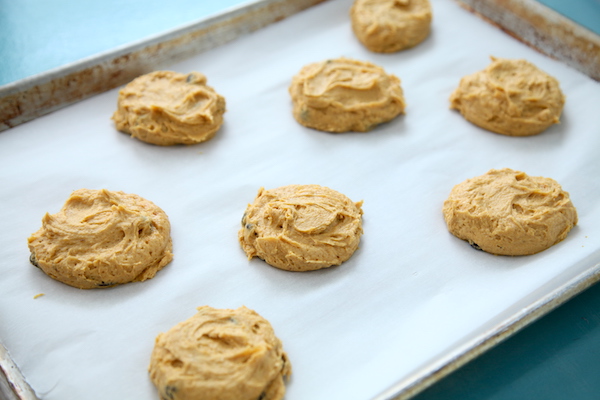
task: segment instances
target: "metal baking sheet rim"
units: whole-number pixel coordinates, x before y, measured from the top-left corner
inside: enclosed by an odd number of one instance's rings
[[[278,21],[326,0],[256,0],[248,4],[239,6],[222,13],[138,42],[109,51],[27,78],[0,87],[0,132],[72,104],[76,102],[127,83],[138,76],[156,69],[168,63],[176,62],[224,44],[238,37]]]
[[[568,281],[558,288],[505,320],[486,333],[474,339],[452,353],[398,383],[371,400],[406,400],[416,395],[477,357],[510,337],[516,333],[595,284],[600,280],[600,263]],[[34,390],[27,382],[3,345],[0,342],[0,383],[7,382],[9,386],[0,384],[0,394],[3,398],[19,400],[38,400]],[[12,389],[13,393],[6,391]]]
[[[600,82],[600,36],[541,3],[535,0],[457,0],[458,4],[473,13],[512,36],[540,52],[560,61]]]
[[[17,366],[12,359],[8,351],[0,340],[0,398],[4,400],[39,400],[34,391],[28,383]]]
[[[144,73],[157,68],[166,63],[172,63],[221,45],[241,36],[326,0],[258,0],[250,4],[235,8],[230,11],[128,46],[98,55],[42,74],[0,87],[0,131],[4,130],[72,104],[80,100],[119,86]],[[600,264],[596,264],[585,272],[568,281],[552,292],[506,319],[489,331],[391,387],[372,400],[402,400],[409,399],[553,310],[600,280]],[[34,400],[38,398],[10,357],[9,352],[0,344],[0,350],[4,350],[0,359],[0,378],[9,384],[0,386],[0,395],[21,400]]]
[[[600,263],[592,267],[531,304],[519,312],[512,315],[485,333],[467,343],[445,357],[429,365],[386,390],[371,400],[405,400],[410,399],[469,362],[512,336],[516,333],[600,281]]]
[[[257,0],[248,4],[233,8],[225,12],[167,32],[145,40],[113,50],[34,76],[0,87],[0,132],[70,105],[76,102],[122,85],[140,75],[151,71],[167,63],[173,63],[216,47],[308,8],[326,0]],[[0,398],[10,400],[35,400],[39,399],[11,357],[8,350],[0,341]]]

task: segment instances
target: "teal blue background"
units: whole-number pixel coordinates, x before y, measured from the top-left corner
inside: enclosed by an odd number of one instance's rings
[[[71,63],[90,56],[158,34],[216,13],[224,9],[248,2],[244,0],[161,0],[105,0],[101,1],[81,0],[0,0],[0,86]],[[600,399],[600,285],[596,285],[557,309],[477,359],[442,380],[418,396],[415,400],[477,399],[500,400],[527,399]],[[600,34],[600,0],[539,0],[547,5]]]
[[[0,0],[0,86],[12,82],[62,66],[109,50],[147,38],[198,20],[234,6],[250,2],[246,0],[105,0],[99,1],[87,0]]]
[[[0,86],[56,68],[169,30],[219,12],[225,9],[248,2],[248,0],[107,0],[100,1],[83,0],[0,0]],[[538,0],[592,30],[600,35],[600,0]]]
[[[551,8],[581,25],[600,35],[600,0],[537,0],[541,3]]]
[[[198,20],[234,6],[250,2],[246,0],[105,0],[101,1],[83,0],[0,0],[0,86],[56,68],[140,40]],[[600,35],[600,0],[538,0],[592,30]]]
[[[415,400],[568,400],[600,400],[600,285],[595,285],[502,343],[440,381],[413,399]]]

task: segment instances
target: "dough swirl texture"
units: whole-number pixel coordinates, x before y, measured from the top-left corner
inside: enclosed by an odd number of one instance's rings
[[[511,60],[492,57],[492,63],[483,70],[462,78],[458,87],[450,97],[451,109],[456,109],[470,122],[482,128],[497,133],[512,136],[528,136],[540,133],[552,125],[558,123],[565,101],[565,97],[560,89],[558,81],[526,60]]]
[[[170,235],[170,224],[167,216],[159,207],[137,195],[105,190],[80,189],[73,192],[59,212],[52,215],[47,213],[42,220],[42,227],[28,238],[28,243],[31,254],[31,261],[49,276],[68,285],[83,289],[108,287],[133,281],[143,281],[154,277],[156,273],[172,260],[172,241]]]
[[[362,202],[354,203],[344,195],[331,189],[317,185],[290,185],[270,190],[260,189],[254,202],[248,206],[242,220],[242,228],[239,232],[240,243],[248,258],[259,257],[272,266],[289,271],[304,271],[315,270],[340,264],[349,259],[358,247],[362,230]]]
[[[487,252],[500,255],[530,255],[544,250],[564,239],[578,220],[576,210],[567,194],[554,179],[542,177],[531,177],[522,172],[506,168],[498,170],[492,169],[485,174],[465,181],[455,186],[443,206],[443,214],[449,230],[454,235]]]
[[[327,132],[368,131],[380,124],[391,120],[404,112],[405,104],[400,82],[396,76],[386,74],[382,68],[371,63],[343,58],[340,58],[306,65],[293,79],[289,90],[293,103],[293,115],[298,122],[307,127]]]
[[[138,139],[152,144],[165,146],[179,144],[194,144],[211,139],[222,125],[225,108],[225,99],[206,84],[207,80],[203,74],[195,72],[185,74],[169,71],[156,71],[136,78],[119,91],[118,102],[118,108],[112,117],[118,130],[129,134]]]
[[[417,45],[427,38],[430,32],[432,12],[429,0],[355,0],[350,12],[353,32],[362,44],[373,52],[386,53],[396,52]]]
[[[151,379],[157,388],[162,400],[281,400],[285,393],[284,381],[291,375],[291,365],[282,347],[282,343],[275,335],[270,323],[255,312],[245,307],[241,307],[236,310],[220,309],[205,306],[199,307],[196,315],[176,325],[167,332],[157,336],[151,358],[149,369]]]

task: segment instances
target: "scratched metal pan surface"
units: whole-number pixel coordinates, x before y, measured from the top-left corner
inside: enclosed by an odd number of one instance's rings
[[[586,19],[582,13],[585,8],[584,2],[578,5],[582,8],[575,7],[571,4],[565,7],[561,7],[564,12],[569,11],[568,14],[578,15],[588,26],[583,26],[536,0],[458,0],[466,7],[520,40],[545,54],[561,61],[582,72],[596,80],[600,80],[600,26],[596,20],[596,29],[590,24],[594,17],[598,19],[600,12],[591,5]]]
[[[147,368],[155,336],[194,314],[197,306],[208,305],[220,308],[249,307],[270,320],[294,367],[285,399],[405,399],[595,282],[599,275],[600,166],[597,160],[600,92],[599,83],[562,63],[538,53],[451,1],[432,1],[434,16],[431,36],[415,48],[395,54],[371,54],[353,37],[348,16],[351,0],[328,1],[200,55],[166,67],[180,72],[201,71],[228,102],[224,126],[211,141],[193,146],[159,147],[145,144],[116,131],[110,118],[116,108],[117,88],[0,133],[1,220],[0,243],[0,317],[0,336],[40,399],[158,398],[148,377]],[[72,191],[80,188],[120,190],[147,198],[165,210],[171,220],[175,259],[151,280],[103,290],[78,290],[54,281],[29,264],[26,238],[39,228],[43,214],[57,212]],[[539,254],[525,257],[500,257],[478,251],[448,233],[440,209],[454,184],[503,166],[557,180],[570,194],[579,214],[579,222],[564,241]],[[247,260],[236,239],[242,213],[261,187],[272,188],[289,184],[322,184],[343,193],[355,201],[364,200],[364,232],[358,252],[341,266],[308,273],[293,273],[272,268],[259,260]],[[400,78],[407,103],[406,114],[367,133],[331,134],[304,128],[293,119],[288,89],[292,76],[308,63],[342,56],[374,62]],[[448,99],[461,77],[486,67],[490,56],[527,59],[558,79],[568,99],[560,123],[540,135],[520,138],[497,135],[475,127],[449,108]]]
[[[126,83],[137,76],[203,52],[298,12],[324,0],[250,0],[239,6],[234,6],[223,12],[151,37],[50,70],[24,79],[0,86],[0,132],[76,102]]]

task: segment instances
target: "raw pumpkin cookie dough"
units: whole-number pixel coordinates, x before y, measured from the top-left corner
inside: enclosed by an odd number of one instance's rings
[[[285,393],[285,380],[291,375],[291,365],[279,339],[275,335],[272,327],[268,321],[255,312],[245,307],[241,307],[236,310],[218,309],[206,306],[198,308],[197,314],[187,320],[176,325],[166,333],[157,336],[151,358],[149,369],[151,379],[159,391],[162,400],[281,400]]]
[[[432,17],[432,11],[429,0],[355,0],[350,12],[352,28],[355,35],[363,45],[373,52],[388,53],[395,52],[412,47],[422,42],[429,35]]]
[[[386,73],[382,68],[371,63],[343,58],[339,58],[306,65],[293,79],[289,90],[293,104],[293,115],[298,122],[307,127],[328,132],[369,131],[379,124],[389,121],[404,112],[405,104],[400,82],[396,76]]]
[[[564,239],[578,220],[576,210],[568,195],[555,180],[543,177],[532,177],[522,172],[506,168],[498,170],[492,169],[485,174],[465,181],[455,186],[443,206],[443,215],[450,232],[459,238],[467,241],[474,247],[493,254],[514,256],[535,254],[548,248]]]
[[[138,139],[152,144],[165,146],[179,144],[194,144],[211,139],[222,125],[225,108],[225,99],[210,87],[206,85],[207,81],[203,74],[195,72],[185,74],[169,71],[156,71],[136,78],[119,91],[118,102],[118,108],[112,117],[118,130],[129,134]]]
[[[52,215],[46,213],[42,220],[42,227],[27,239],[31,253],[30,261],[49,276],[68,285],[83,289],[102,288],[134,281],[143,281],[154,277],[156,273],[173,259],[169,220],[165,212],[151,202],[135,194],[128,194],[118,191],[80,189],[73,192],[59,212]]]
[[[270,190],[260,189],[254,202],[248,206],[242,220],[242,228],[238,235],[242,247],[249,259],[259,257],[272,266],[289,271],[307,271],[321,269],[340,264],[349,259],[358,247],[362,231],[362,202],[354,203],[344,195],[329,188],[317,185],[289,185]]]
[[[451,109],[456,109],[470,122],[482,128],[497,133],[512,136],[528,136],[540,133],[552,125],[558,123],[565,102],[565,98],[556,79],[542,71],[526,60],[516,60],[496,58],[492,57],[492,63],[483,70],[462,78],[458,87],[450,97]]]

